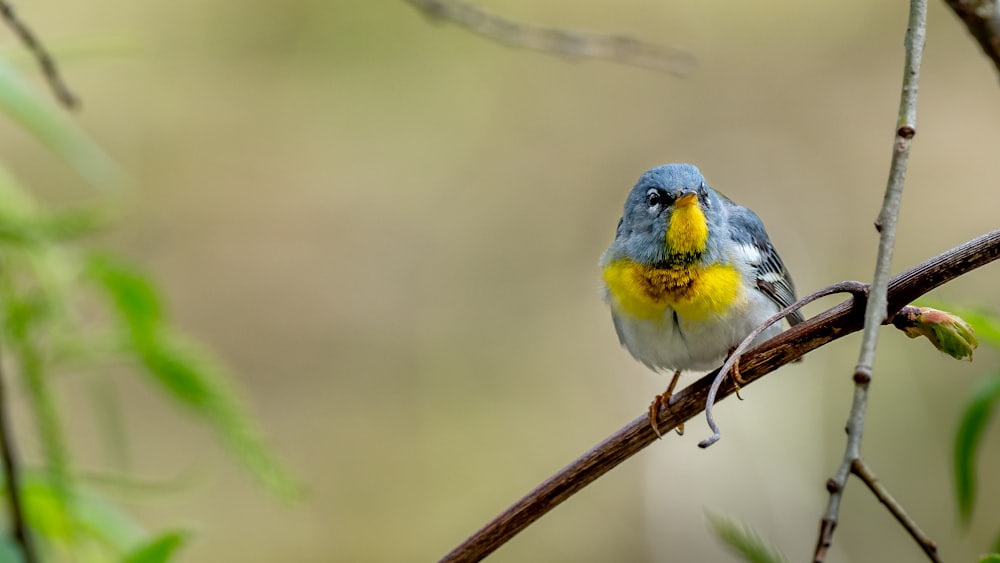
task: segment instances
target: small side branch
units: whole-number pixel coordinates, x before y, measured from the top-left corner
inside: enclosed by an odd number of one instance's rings
[[[937,544],[928,537],[890,494],[863,460],[859,458],[854,460],[851,467],[851,473],[861,479],[878,499],[907,531],[918,544],[932,562],[942,563],[937,551]]]
[[[70,110],[79,107],[79,100],[68,87],[61,77],[53,58],[49,54],[40,41],[16,14],[11,4],[5,0],[0,0],[0,15],[10,28],[34,57],[41,68],[46,81],[60,103]]]
[[[695,59],[687,52],[668,46],[644,42],[625,35],[608,35],[583,31],[548,28],[516,22],[488,12],[472,4],[455,0],[403,0],[430,18],[452,22],[472,32],[507,46],[549,53],[573,59],[591,58],[605,60],[680,76],[688,75],[696,68]]]

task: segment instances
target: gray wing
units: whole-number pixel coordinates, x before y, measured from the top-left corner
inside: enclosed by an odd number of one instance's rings
[[[761,221],[757,215],[748,209],[728,201],[730,208],[731,237],[734,241],[751,249],[746,253],[756,271],[757,287],[782,309],[797,301],[794,284],[788,271],[771,242]],[[787,316],[788,323],[793,326],[804,320],[800,311],[796,311]]]

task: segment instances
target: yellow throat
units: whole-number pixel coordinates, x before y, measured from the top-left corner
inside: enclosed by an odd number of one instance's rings
[[[620,258],[607,264],[603,271],[603,278],[619,313],[639,319],[661,319],[668,306],[686,321],[699,321],[728,310],[737,300],[744,300],[740,273],[732,266],[718,263],[705,266],[694,260],[668,261],[664,264],[645,265],[626,258]],[[677,199],[665,238],[668,256],[694,257],[704,252],[708,234],[708,226],[695,194],[689,193]]]
[[[676,200],[674,209],[666,235],[666,243],[668,255],[700,254],[704,251],[708,236],[708,227],[706,219],[695,193],[688,193]]]

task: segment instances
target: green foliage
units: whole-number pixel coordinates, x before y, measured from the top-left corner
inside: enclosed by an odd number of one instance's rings
[[[985,555],[980,558],[979,563],[1000,563],[1000,553],[993,553]]]
[[[978,381],[967,401],[955,436],[953,458],[954,490],[960,518],[963,524],[968,526],[971,522],[974,511],[977,492],[977,459],[986,431],[997,405],[1000,401],[1000,372],[994,372]],[[986,344],[996,349],[1000,349],[1000,317],[989,311],[979,308],[962,308],[948,307],[974,327],[977,336]],[[1000,552],[1000,536],[992,550]],[[986,556],[981,561],[991,561],[990,556]]]
[[[298,491],[293,479],[267,448],[227,374],[211,354],[187,338],[168,321],[162,301],[152,282],[124,260],[82,249],[81,239],[108,224],[107,215],[102,208],[53,212],[41,210],[27,191],[0,165],[0,348],[4,353],[2,378],[21,378],[45,462],[40,469],[23,470],[20,491],[28,524],[46,561],[63,559],[81,562],[123,561],[131,563],[156,563],[170,560],[184,543],[187,535],[175,531],[152,537],[116,505],[79,484],[63,431],[54,376],[65,374],[67,365],[79,368],[82,360],[100,375],[105,367],[131,359],[137,373],[215,430],[237,459],[274,492],[289,498]],[[11,67],[0,61],[0,109],[75,169],[88,182],[104,189],[123,185],[124,173],[60,110],[29,87]],[[20,560],[20,553],[9,537],[0,537],[0,563]],[[114,338],[113,346],[105,345],[108,333]]]
[[[187,540],[187,534],[182,532],[168,532],[140,546],[129,554],[123,559],[123,563],[164,563],[170,560],[177,550]]]
[[[984,432],[996,405],[1000,398],[1000,373],[994,373],[978,382],[966,405],[956,436],[953,461],[954,465],[955,489],[959,510],[963,523],[968,524],[972,516],[976,492],[976,459]]]
[[[137,358],[145,368],[141,373],[150,375],[163,390],[213,426],[231,449],[257,477],[274,491],[286,497],[297,495],[297,487],[290,476],[265,447],[256,428],[222,369],[209,354],[168,326],[158,295],[150,281],[133,268],[111,257],[95,255],[89,259],[86,270],[89,276],[100,284],[115,307],[124,326],[123,348]]]
[[[707,517],[716,535],[732,550],[746,561],[753,563],[787,563],[787,559],[779,552],[771,547],[754,531],[745,525],[739,525],[729,519],[709,513]]]
[[[57,107],[45,97],[30,88],[17,72],[5,62],[0,61],[0,109],[45,145],[54,153],[69,164],[89,183],[102,188],[114,188],[124,184],[124,175],[116,163],[111,159]]]

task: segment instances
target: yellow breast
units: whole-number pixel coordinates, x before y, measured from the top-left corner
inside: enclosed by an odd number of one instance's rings
[[[654,319],[662,316],[666,308],[671,307],[683,320],[698,321],[727,310],[738,301],[744,301],[740,274],[732,266],[717,264],[708,266],[680,265],[660,267],[648,266],[625,259],[610,262],[603,270],[603,277],[611,297],[621,312],[642,319]]]

